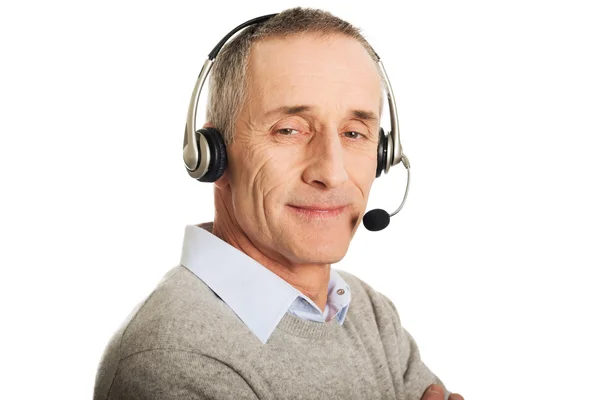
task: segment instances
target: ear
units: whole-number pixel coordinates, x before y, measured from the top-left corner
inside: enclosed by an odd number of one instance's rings
[[[223,190],[227,188],[230,184],[228,173],[228,169],[226,169],[220,178],[214,182],[214,185],[219,189]]]
[[[224,189],[230,184],[228,174],[228,169],[225,169],[224,173],[223,174],[218,180],[214,182],[214,185],[218,188],[223,190]],[[206,122],[202,127],[203,128],[215,128],[215,125],[210,122]]]

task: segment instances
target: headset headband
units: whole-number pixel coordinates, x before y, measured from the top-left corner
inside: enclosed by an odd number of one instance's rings
[[[200,177],[206,172],[210,161],[209,157],[201,157],[199,165],[199,147],[203,155],[209,155],[208,144],[201,137],[198,143],[196,132],[196,119],[198,103],[203,85],[212,67],[213,63],[221,49],[233,35],[246,27],[266,21],[278,14],[270,14],[255,18],[241,24],[235,28],[224,37],[219,42],[209,54],[198,76],[191,98],[188,110],[185,132],[183,154],[184,161],[189,173],[194,177]],[[392,166],[402,161],[406,168],[410,167],[409,161],[403,153],[400,138],[398,119],[394,94],[382,61],[377,54],[377,63],[382,73],[387,95],[390,114],[391,130],[388,135],[385,162],[382,169],[386,174]]]

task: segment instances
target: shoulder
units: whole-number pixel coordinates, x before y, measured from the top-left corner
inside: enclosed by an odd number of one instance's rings
[[[122,333],[120,356],[124,358],[131,354],[146,350],[166,348],[184,350],[203,351],[199,346],[205,339],[218,340],[215,329],[217,320],[223,325],[223,314],[231,313],[230,308],[200,279],[185,267],[178,266],[173,268],[166,274],[153,291],[136,309],[124,323],[126,326]]]
[[[148,376],[151,381],[158,382],[162,380],[173,383],[183,369],[188,370],[190,365],[194,365],[198,376],[206,377],[211,371],[231,375],[233,380],[235,373],[206,355],[215,343],[224,343],[228,340],[237,340],[241,332],[239,320],[228,306],[201,280],[185,267],[179,265],[169,270],[149,295],[135,307],[110,339],[101,358],[96,375],[94,398],[105,399],[109,392],[113,394],[124,388],[136,386],[135,382],[126,382],[128,376]],[[205,372],[197,370],[202,365]],[[136,370],[134,375],[127,372]]]
[[[370,285],[354,275],[344,271],[337,270],[351,288],[352,296],[347,317],[358,331],[363,331],[367,334],[376,331],[387,358],[390,362],[390,368],[394,376],[400,377],[405,388],[405,393],[410,394],[409,398],[420,398],[428,386],[434,383],[444,386],[443,382],[422,362],[419,349],[412,335],[402,326],[396,306],[388,297],[376,290]],[[446,389],[445,398],[448,398],[449,393]]]
[[[109,389],[120,365],[127,359],[131,361],[144,359],[150,365],[156,365],[157,361],[151,361],[147,358],[173,357],[177,355],[194,354],[202,356],[213,343],[225,340],[227,335],[231,340],[232,333],[240,329],[226,329],[231,325],[239,323],[232,312],[207,285],[186,268],[182,266],[176,266],[168,271],[150,294],[133,309],[110,339],[104,350],[98,367],[95,390],[99,393],[106,393]],[[231,313],[233,318],[226,318]],[[170,357],[165,352],[173,353]]]

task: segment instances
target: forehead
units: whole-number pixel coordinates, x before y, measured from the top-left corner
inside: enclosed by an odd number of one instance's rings
[[[312,35],[296,35],[283,38],[270,38],[259,41],[252,46],[249,57],[247,75],[249,92],[248,97],[256,107],[266,108],[275,105],[313,104],[317,106],[334,105],[338,108],[353,108],[378,110],[381,98],[381,82],[377,66],[363,45],[355,39],[339,35],[331,35],[327,37],[319,37]]]

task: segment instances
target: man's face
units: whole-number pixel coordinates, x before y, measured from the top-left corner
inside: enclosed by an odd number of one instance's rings
[[[375,176],[381,93],[381,83],[377,67],[363,46],[355,40],[341,36],[323,38],[294,36],[290,38],[272,38],[258,42],[252,48],[249,60],[247,97],[235,126],[234,141],[228,148],[228,168],[224,180],[231,199],[234,219],[256,247],[272,259],[288,264],[335,263],[343,258],[365,210],[368,196]]]

